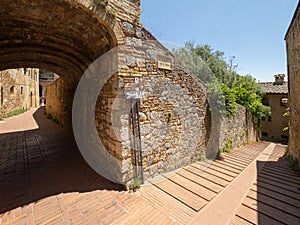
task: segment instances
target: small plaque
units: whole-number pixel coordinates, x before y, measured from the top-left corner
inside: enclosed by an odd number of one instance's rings
[[[157,55],[157,66],[159,69],[172,70],[173,60],[172,58],[167,56],[161,55]]]

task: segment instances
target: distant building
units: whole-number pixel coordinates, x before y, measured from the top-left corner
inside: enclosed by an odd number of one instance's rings
[[[288,72],[289,83],[290,113],[289,146],[289,151],[292,156],[300,161],[300,87],[300,28],[300,2],[299,2],[289,28],[285,37],[286,43],[287,54]]]
[[[39,85],[38,87],[39,79],[39,69],[25,68],[19,69],[12,69],[0,71],[0,117],[1,117],[10,112],[20,109],[29,109],[32,107],[37,107],[39,104]]]
[[[266,94],[263,98],[263,104],[270,107],[271,111],[271,115],[262,122],[262,139],[276,142],[280,142],[287,143],[288,139],[288,131],[283,129],[288,126],[288,117],[284,116],[287,110],[288,106],[288,82],[284,81],[285,75],[283,74],[279,74],[274,76],[275,80],[274,82],[266,82],[260,83],[261,87],[262,87]]]
[[[60,77],[56,74],[52,72],[44,70],[40,70],[39,77],[39,88],[40,100],[40,104],[43,105],[46,103],[46,94],[47,86],[51,84],[57,79]]]

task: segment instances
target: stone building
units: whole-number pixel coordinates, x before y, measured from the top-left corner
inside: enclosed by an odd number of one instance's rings
[[[271,111],[271,115],[262,122],[262,139],[265,140],[279,142],[287,143],[288,139],[288,131],[284,128],[288,127],[288,117],[283,115],[287,112],[288,106],[288,82],[284,81],[285,75],[283,74],[274,75],[275,81],[273,82],[264,82],[260,83],[260,85],[266,94],[263,98],[263,104],[270,107]]]
[[[299,2],[288,30],[285,37],[286,45],[287,57],[288,71],[289,93],[290,118],[289,141],[289,151],[292,156],[300,161],[300,88],[299,90],[300,82],[300,22],[300,4]]]
[[[0,72],[0,118],[10,112],[20,109],[24,109],[26,110],[35,107],[39,106],[39,69],[25,68],[19,69],[12,69],[1,71]]]

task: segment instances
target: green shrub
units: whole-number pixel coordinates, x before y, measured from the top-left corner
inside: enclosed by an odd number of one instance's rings
[[[259,84],[257,84],[255,79],[250,75],[241,75],[236,72],[237,66],[233,62],[234,57],[230,57],[228,62],[224,52],[220,51],[215,51],[210,45],[196,45],[192,42],[187,42],[184,48],[173,50],[173,54],[196,75],[198,76],[200,80],[206,84],[208,88],[208,92],[210,96],[215,96],[211,94],[215,91],[217,96],[221,94],[223,95],[224,99],[216,99],[215,104],[222,106],[224,102],[226,107],[226,112],[228,116],[234,116],[237,112],[237,103],[248,109],[252,114],[254,119],[254,123],[257,129],[259,129],[261,120],[269,116],[270,114],[270,108],[266,106],[262,105],[262,97],[264,94],[262,89]],[[215,77],[219,84],[219,88],[217,86],[212,78]],[[205,72],[207,66],[211,72]],[[223,110],[223,106],[216,109]],[[217,90],[220,88],[221,92]],[[222,114],[225,112],[219,112]]]
[[[222,148],[220,149],[220,153],[224,152],[229,153],[233,150],[233,141],[231,139],[227,139],[224,144]]]
[[[129,190],[131,190],[135,191],[140,188],[141,182],[142,181],[138,178],[133,178],[129,186]]]

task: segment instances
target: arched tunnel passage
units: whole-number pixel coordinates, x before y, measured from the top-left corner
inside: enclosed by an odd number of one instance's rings
[[[60,95],[51,95],[51,101],[56,102],[57,109],[52,109],[52,113],[67,130],[71,130],[71,113],[73,96],[80,78],[91,63],[100,56],[117,45],[115,34],[111,27],[107,24],[96,14],[76,1],[58,0],[49,0],[45,1],[35,0],[24,1],[20,0],[12,1],[0,0],[0,71],[8,69],[25,68],[39,68],[59,74]],[[80,154],[72,137],[50,120],[45,120],[44,109],[42,108],[36,111],[27,111],[40,128],[36,127],[27,131],[20,127],[16,131],[0,135],[2,160],[5,160],[5,168],[1,168],[1,213],[14,207],[20,206],[60,192],[76,191],[81,192],[104,188],[117,190],[121,188],[102,178],[86,164]],[[60,101],[63,94],[66,101]],[[86,180],[86,187],[82,184]],[[60,117],[69,118],[65,120]],[[30,186],[33,181],[34,185]]]
[[[0,19],[0,47],[1,51],[0,58],[0,70],[23,67],[42,68],[56,73],[70,80],[78,82],[88,65],[101,55],[116,45],[116,39],[112,30],[102,19],[84,6],[74,1],[67,1],[63,0],[59,1],[52,0],[46,1],[40,1],[36,0],[24,1],[18,0],[13,2],[9,1],[1,0]]]
[[[81,78],[89,77],[89,73],[83,75],[87,68],[93,68],[94,62],[103,56],[103,61],[99,62],[97,69],[107,68],[110,63],[116,63],[112,69],[105,71],[113,78],[111,83],[104,84],[104,79],[96,82],[90,79],[95,85],[87,85],[82,88],[83,93],[87,100],[93,99],[92,104],[96,103],[101,89],[97,89],[100,83],[103,88],[104,97],[98,106],[108,105],[108,110],[104,106],[96,116],[94,106],[78,107],[79,115],[79,121],[86,121],[94,124],[77,124],[75,130],[87,130],[91,128],[94,132],[84,132],[85,135],[91,136],[98,141],[109,141],[104,150],[86,148],[86,139],[80,144],[79,149],[88,149],[92,156],[91,161],[106,168],[107,174],[114,175],[115,181],[125,184],[132,178],[130,171],[132,167],[131,158],[132,143],[128,123],[128,111],[122,109],[124,95],[120,96],[119,104],[115,99],[118,95],[113,92],[122,92],[127,84],[133,80],[127,77],[134,74],[134,81],[140,77],[145,83],[145,91],[149,98],[144,100],[141,108],[146,119],[142,127],[145,150],[147,154],[143,161],[150,162],[147,166],[147,178],[155,175],[181,167],[198,159],[205,150],[204,135],[205,131],[203,119],[206,112],[205,106],[206,96],[193,77],[184,70],[179,62],[173,64],[173,56],[151,34],[141,27],[136,17],[131,15],[133,19],[125,12],[125,21],[119,21],[117,30],[91,11],[79,3],[93,1],[77,0],[42,1],[32,0],[26,1],[18,0],[12,3],[0,0],[3,6],[0,10],[0,30],[2,35],[0,39],[0,69],[24,67],[36,67],[52,71],[60,75],[60,79],[51,87],[53,95],[47,99],[46,111],[59,121],[64,128],[71,131],[71,120],[75,118],[70,113],[72,108],[74,93]],[[111,131],[99,139],[98,131],[103,130],[99,124],[95,127],[95,120],[106,122]],[[112,112],[124,111],[124,115],[118,114],[116,121],[120,126],[112,127]],[[110,1],[133,6],[140,1],[126,0],[122,1]],[[85,95],[95,87],[95,96]],[[114,49],[119,44],[119,51],[108,51]],[[98,79],[99,73],[90,73],[92,78],[95,74]],[[87,116],[84,115],[89,109],[93,109]],[[111,53],[111,57],[105,57],[106,53]],[[120,120],[120,116],[124,116],[124,121]],[[154,138],[148,138],[154,133]],[[101,175],[102,168],[98,171]],[[117,130],[118,135],[113,134]],[[178,131],[182,133],[178,137]],[[166,64],[171,66],[161,66]],[[113,144],[109,145],[113,139]]]
[[[60,75],[64,86],[68,88],[63,91],[64,98],[68,100],[61,104],[62,108],[54,110],[57,118],[64,117],[60,119],[67,130],[71,131],[71,116],[67,119],[66,113],[71,115],[72,101],[76,88],[77,84],[84,72],[93,61],[103,54],[117,45],[117,41],[113,30],[108,24],[95,13],[77,1],[56,0],[44,1],[33,0],[25,1],[18,0],[12,2],[10,1],[0,0],[1,7],[0,12],[0,70],[23,67],[44,69]]]

